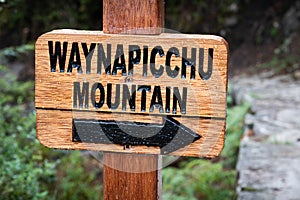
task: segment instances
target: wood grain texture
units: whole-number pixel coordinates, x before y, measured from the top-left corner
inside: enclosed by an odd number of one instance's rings
[[[109,200],[121,199],[140,200],[154,200],[161,199],[157,187],[159,178],[158,175],[158,160],[156,155],[141,155],[114,153],[105,153],[103,158],[105,163],[104,174],[104,178],[105,182],[104,187],[104,199]]]
[[[75,81],[80,82],[82,87],[83,82],[89,82],[91,87],[94,83],[101,82],[106,89],[107,83],[117,84],[140,85],[145,85],[160,86],[162,89],[162,99],[166,99],[166,87],[178,87],[182,94],[182,87],[187,87],[188,92],[186,110],[186,116],[218,117],[225,118],[226,114],[227,71],[227,57],[228,51],[226,42],[221,37],[203,35],[165,34],[158,36],[145,36],[109,35],[98,32],[77,31],[63,30],[48,33],[40,37],[36,44],[36,97],[35,102],[37,108],[73,109],[73,90]],[[119,70],[117,75],[107,75],[102,68],[101,74],[97,74],[97,49],[93,54],[90,74],[85,73],[86,69],[85,58],[82,47],[79,43],[79,49],[83,73],[79,74],[74,70],[70,73],[65,72],[63,73],[59,72],[58,67],[56,72],[50,72],[50,62],[48,46],[48,41],[53,41],[68,42],[68,46],[66,58],[66,69],[70,58],[70,53],[73,42],[87,43],[88,47],[92,43],[100,43],[104,46],[111,43],[112,55],[111,61],[113,63],[117,44],[123,44],[126,64],[128,69],[128,44],[134,44],[142,47],[146,44],[149,48],[149,55],[152,48],[158,45],[162,46],[166,54],[169,48],[174,47],[178,47],[180,55],[182,55],[182,47],[197,48],[204,48],[204,64],[207,63],[207,52],[208,48],[214,48],[214,55],[212,77],[208,80],[202,80],[196,71],[195,80],[189,79],[191,71],[187,68],[186,79],[182,79],[180,71],[176,78],[172,78],[168,76],[165,69],[161,77],[156,78],[151,74],[149,65],[150,59],[148,57],[148,75],[143,77],[143,65],[142,61],[138,64],[134,66],[134,74],[131,76],[123,76]],[[141,93],[137,93],[136,98],[137,109],[133,112],[128,107],[125,112],[120,105],[114,112],[149,114],[149,108],[145,112],[141,112]],[[106,103],[100,109],[95,108],[90,100],[88,108],[80,108],[80,110],[86,110],[111,112]],[[175,55],[172,59],[172,69],[175,66],[181,67],[181,57],[176,58]],[[157,55],[156,66],[165,66],[165,56],[160,58]],[[148,108],[152,97],[151,93],[147,96],[146,103]],[[196,67],[199,66],[199,56],[197,53]],[[162,113],[168,115],[173,113]],[[140,53],[143,54],[143,48]],[[129,83],[126,81],[130,79]]]
[[[162,182],[161,169],[162,160],[160,155],[135,155],[116,153],[118,154],[104,153],[104,199],[108,200],[119,199],[145,199],[152,200],[161,199]],[[155,34],[161,33],[164,26],[164,4],[163,0],[151,0],[147,1],[141,0],[133,0],[124,2],[116,0],[109,1],[105,0],[103,3],[103,32],[108,33]]]
[[[40,141],[47,147],[69,149],[83,149],[116,152],[147,154],[161,154],[158,147],[134,146],[128,149],[120,145],[111,144],[107,145],[102,144],[82,143],[72,142],[72,119],[101,119],[150,123],[162,123],[162,116],[170,115],[179,122],[201,136],[201,139],[170,154],[179,156],[214,157],[220,153],[223,147],[225,130],[227,81],[227,70],[228,48],[226,41],[220,37],[207,35],[162,34],[158,36],[104,34],[99,31],[58,30],[42,35],[36,43],[36,66],[35,105],[37,109],[37,134]],[[97,73],[98,50],[96,46],[91,59],[91,74],[86,73],[87,66],[82,43],[90,47],[92,43],[101,44],[105,47],[111,43],[111,62],[114,62],[117,45],[123,44],[126,67],[128,73],[129,51],[129,45],[138,45],[141,49],[141,55],[145,54],[143,46],[147,45],[149,55],[155,46],[160,45],[165,52],[172,47],[177,47],[181,56],[184,46],[188,49],[187,58],[191,57],[191,48],[196,48],[196,79],[189,79],[191,73],[188,67],[185,80],[179,75],[174,78],[167,75],[166,68],[166,53],[162,57],[157,55],[155,59],[156,68],[163,65],[164,69],[163,74],[157,78],[150,72],[150,58],[147,59],[148,67],[148,75],[143,77],[143,61],[134,65],[133,75],[122,75],[121,70],[114,75],[107,75],[102,68],[102,73]],[[90,84],[89,93],[94,83],[102,83],[106,94],[107,83],[113,84],[113,89],[117,84],[131,86],[150,85],[152,92],[155,86],[162,87],[161,94],[164,106],[166,106],[166,87],[174,88],[178,87],[181,95],[184,87],[187,88],[187,94],[186,113],[181,113],[179,106],[177,113],[160,112],[157,108],[151,113],[149,109],[152,96],[151,92],[146,96],[146,111],[141,110],[142,99],[141,92],[136,91],[136,110],[130,110],[128,103],[125,111],[121,105],[113,110],[108,107],[106,96],[102,108],[95,108],[92,103],[90,93],[88,97],[88,107],[74,107],[74,81],[81,84],[80,92],[84,82]],[[70,72],[60,72],[57,64],[55,73],[50,71],[50,58],[48,41],[67,43],[65,68],[67,68],[71,55],[72,44],[78,43],[78,50],[81,61],[82,74],[75,69]],[[198,75],[199,53],[200,48],[204,49],[204,66],[208,61],[208,48],[214,49],[212,74],[208,80],[204,80]],[[182,63],[182,58],[173,56],[171,59],[172,71],[177,65],[180,69]],[[170,109],[174,106],[171,98]],[[121,86],[120,95],[124,91]],[[111,94],[113,99],[115,94]]]
[[[129,148],[124,148],[124,146],[113,144],[99,144],[76,142],[72,142],[72,118],[91,119],[112,119],[111,115],[106,113],[90,112],[77,112],[57,110],[41,109],[37,109],[37,137],[42,144],[50,148],[65,149],[91,150],[98,151],[103,151],[140,154],[160,154],[160,150],[158,147],[132,146]],[[188,156],[212,158],[218,156],[222,149],[224,141],[225,123],[223,120],[218,120],[195,118],[188,118],[179,117],[174,118],[203,137],[201,139],[191,144],[171,153],[170,155],[179,156]],[[115,119],[128,119],[128,121],[135,121],[134,117],[123,116],[115,115]],[[145,121],[152,121],[151,117],[144,116]]]
[[[160,34],[164,25],[164,0],[132,0],[129,2],[117,0],[111,0],[109,1],[103,1],[103,32],[108,33],[115,34],[119,33],[142,34]]]

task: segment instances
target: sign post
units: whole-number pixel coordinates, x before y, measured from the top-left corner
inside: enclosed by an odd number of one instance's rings
[[[56,30],[40,36],[36,43],[35,62],[35,103],[37,114],[37,136],[40,142],[50,148],[104,151],[104,183],[105,199],[159,199],[161,187],[161,155],[188,156],[211,158],[219,155],[224,145],[226,116],[227,76],[228,48],[227,42],[221,37],[210,35],[180,34],[163,32],[164,5],[162,0],[147,1],[139,0],[120,1],[116,0],[103,0],[103,31]]]
[[[162,182],[161,171],[162,159],[160,155],[142,155],[115,153],[103,153],[104,169],[104,199],[108,200],[119,199],[156,200],[161,198]],[[163,0],[150,1],[138,0],[121,1],[115,0],[103,0],[103,32],[109,34],[118,34],[122,33],[137,34],[160,34],[162,29],[164,26],[164,9]]]

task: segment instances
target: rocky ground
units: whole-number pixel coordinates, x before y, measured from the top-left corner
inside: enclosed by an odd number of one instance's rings
[[[251,105],[251,109],[246,117],[245,122],[246,127],[244,136],[241,143],[237,168],[239,175],[237,191],[239,200],[254,200],[261,199],[266,200],[270,199],[287,200],[293,200],[300,199],[300,107],[300,80],[297,73],[285,75],[269,78],[269,74],[251,75],[253,76],[246,75],[236,76],[230,80],[235,96],[236,103],[249,102]]]

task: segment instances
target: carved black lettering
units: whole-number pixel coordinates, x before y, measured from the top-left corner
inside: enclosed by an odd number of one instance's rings
[[[109,75],[110,73],[111,75],[111,44],[107,44],[107,48],[106,55],[103,47],[104,46],[100,43],[97,44],[98,50],[97,68],[97,73],[101,75],[102,63],[105,70],[105,73]]]
[[[129,60],[128,69],[129,67],[128,71],[128,75],[133,75],[133,66],[138,64],[140,63],[141,55],[141,51],[139,46],[137,45],[129,45]],[[134,56],[135,54],[135,58]]]
[[[170,87],[166,87],[166,102],[165,111],[166,113],[170,113],[170,97],[171,91]]]
[[[144,46],[143,49],[143,76],[145,76],[146,78],[147,74],[148,62],[148,46]]]
[[[113,84],[109,83],[107,85],[107,104],[108,108],[113,110],[117,109],[120,103],[120,84],[116,84],[115,97],[114,103],[112,103],[112,85]]]
[[[118,44],[117,47],[115,57],[114,64],[112,72],[113,75],[116,75],[118,70],[121,70],[122,71],[122,75],[125,76],[127,75],[126,69],[125,58],[124,53],[123,46],[122,44]]]
[[[59,42],[55,42],[55,50],[53,50],[53,41],[48,41],[49,56],[50,60],[50,68],[51,72],[55,72],[56,71],[57,59],[59,63],[59,68],[60,72],[64,72],[65,70],[65,66],[67,50],[68,43],[67,42],[63,42],[63,49],[61,52],[61,43]]]
[[[72,69],[77,69],[78,74],[79,73],[82,73],[82,71],[80,55],[78,44],[79,43],[75,42],[71,44],[73,45],[72,46],[70,56],[68,67],[68,68],[67,72],[72,72]]]
[[[123,88],[122,105],[122,110],[126,111],[126,106],[128,101],[129,105],[131,111],[135,111],[135,107],[136,93],[136,85],[132,85],[131,88],[131,94],[128,87],[128,85],[124,84],[123,83]]]
[[[173,90],[173,114],[177,114],[177,101],[179,104],[181,114],[186,114],[186,110],[187,96],[187,88],[185,87],[183,87],[183,90],[182,95],[180,95],[178,87],[174,87]]]
[[[177,65],[172,71],[171,66],[171,59],[172,55],[175,55],[175,57],[179,57],[180,56],[179,51],[176,47],[171,47],[168,51],[166,57],[166,71],[168,76],[172,78],[173,78],[177,77],[180,68]]]
[[[153,48],[151,52],[150,61],[150,68],[152,75],[156,78],[158,78],[163,74],[164,68],[161,64],[159,69],[156,69],[155,62],[156,58],[156,54],[159,54],[160,57],[163,57],[164,56],[164,52],[161,46],[157,46]]]
[[[83,82],[82,89],[81,91],[80,89],[80,82],[74,82],[73,94],[73,108],[84,108],[88,109],[89,100],[88,95],[89,97],[89,82]]]
[[[192,48],[191,51],[191,56],[189,59],[187,56],[187,47],[183,47],[182,50],[182,59],[181,74],[181,78],[184,79],[186,78],[186,68],[187,66],[191,67],[190,78],[191,79],[195,79],[195,73],[196,57],[196,48]]]
[[[151,86],[143,85],[142,86],[138,86],[138,91],[142,93],[141,96],[141,112],[146,112],[146,92],[151,92]]]
[[[155,86],[154,89],[152,96],[149,112],[153,112],[155,108],[159,109],[159,112],[162,113],[163,113],[163,103],[162,99],[161,90],[160,86]]]
[[[91,72],[91,62],[92,58],[96,45],[95,43],[91,43],[89,50],[86,43],[82,43],[82,47],[83,49],[86,62],[86,74],[90,74]]]
[[[207,69],[205,73],[204,70],[204,50],[205,49],[201,48],[199,50],[199,67],[198,72],[202,80],[207,80],[211,77],[213,68],[213,56],[214,50],[213,48],[209,48],[208,51],[208,58]]]
[[[105,93],[103,85],[100,83],[94,83],[91,90],[91,97],[92,105],[96,108],[98,109],[102,107],[104,103],[105,95]],[[96,93],[98,89],[100,93],[100,97],[98,101],[96,99]]]

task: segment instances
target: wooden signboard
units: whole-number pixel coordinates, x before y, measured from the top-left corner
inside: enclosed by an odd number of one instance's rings
[[[225,40],[218,36],[204,35],[192,35],[164,33],[159,35],[127,35],[105,34],[99,31],[56,30],[43,35],[36,41],[36,67],[35,104],[37,112],[37,136],[41,143],[52,148],[96,150],[102,151],[147,154],[164,154],[182,156],[213,157],[218,155],[223,148],[225,129],[226,107],[228,46]]]

